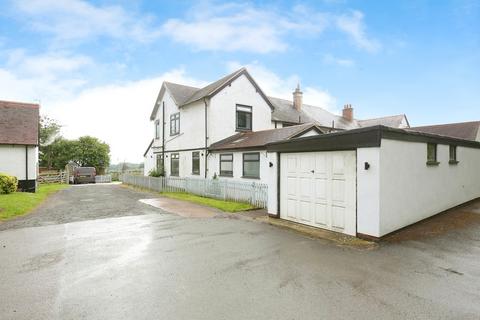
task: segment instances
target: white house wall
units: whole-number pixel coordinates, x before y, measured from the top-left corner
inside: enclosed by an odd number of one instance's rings
[[[230,86],[227,86],[211,98],[208,110],[208,127],[209,145],[230,136],[236,134],[236,105],[239,104],[250,106],[252,107],[252,131],[264,130],[272,128],[271,115],[271,109],[269,106],[246,76],[242,75],[233,81]]]
[[[213,178],[214,174],[220,179],[231,179],[244,182],[251,181],[249,182],[268,183],[269,179],[270,170],[269,165],[269,159],[265,150],[260,151],[228,152],[210,153],[208,157],[208,178]],[[256,179],[242,178],[243,172],[243,153],[249,153],[252,152],[259,152],[260,156],[260,179]],[[219,175],[220,171],[220,164],[219,162],[220,154],[233,154],[233,177],[222,177]]]
[[[361,148],[357,149],[357,232],[363,234],[378,237],[380,236],[380,227],[379,223],[380,219],[380,148],[376,147],[374,148]],[[365,163],[368,163],[370,167],[365,171]]]
[[[153,153],[153,149],[151,148],[149,148],[144,158],[144,175],[148,175],[150,172],[156,168],[156,157]]]
[[[437,160],[441,163],[437,166],[427,166],[427,143],[397,141],[382,139],[380,153],[380,224],[379,237],[455,206],[476,198],[480,196],[480,149],[469,148],[457,146],[457,165],[449,165],[449,146],[441,144],[437,145]]]
[[[26,180],[26,166],[25,164],[26,158],[25,145],[0,145],[0,172],[17,177],[18,180]],[[37,147],[29,146],[28,149],[28,180],[32,180],[37,178],[38,152]]]
[[[272,163],[272,167],[268,166],[267,170],[267,175],[268,193],[268,199],[267,206],[268,214],[276,216],[278,213],[278,178],[279,180],[278,171],[278,154],[275,152],[268,152],[267,157],[267,161]]]

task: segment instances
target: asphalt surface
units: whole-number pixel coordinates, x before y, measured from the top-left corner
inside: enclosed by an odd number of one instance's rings
[[[137,192],[117,186],[89,186],[71,188],[56,195],[55,199],[63,201],[64,213],[56,201],[50,201],[23,221],[23,226],[28,226],[27,220],[31,218],[38,227],[19,228],[19,224],[9,223],[10,229],[0,231],[0,319],[347,319],[479,319],[480,313],[480,225],[473,223],[463,228],[427,238],[386,243],[375,250],[358,250],[333,245],[327,241],[309,238],[294,232],[257,222],[224,218],[186,218],[138,203],[139,197],[150,198],[151,194]],[[73,222],[64,223],[74,206]],[[88,196],[92,200],[88,206],[78,201]]]

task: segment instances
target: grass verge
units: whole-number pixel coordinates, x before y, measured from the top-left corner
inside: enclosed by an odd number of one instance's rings
[[[242,203],[215,199],[203,197],[187,193],[179,192],[162,192],[161,195],[166,197],[180,200],[187,201],[203,205],[219,209],[226,212],[236,212],[250,210],[255,207],[247,203]]]
[[[7,220],[17,216],[23,215],[29,212],[37,206],[47,198],[51,194],[68,187],[68,185],[64,184],[48,184],[44,185],[40,185],[36,193],[18,192],[13,193],[9,194],[0,194],[0,221]]]

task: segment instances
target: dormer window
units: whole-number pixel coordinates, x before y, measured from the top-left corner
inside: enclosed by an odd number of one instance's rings
[[[236,107],[236,130],[239,131],[251,131],[252,129],[252,107],[250,106],[241,105],[237,104]]]

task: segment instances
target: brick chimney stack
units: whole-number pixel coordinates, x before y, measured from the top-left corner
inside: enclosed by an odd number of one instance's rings
[[[301,85],[297,84],[297,87],[293,93],[293,106],[296,110],[300,111],[302,107],[302,100],[303,94],[300,90],[300,86]]]
[[[352,121],[353,119],[353,109],[351,105],[352,104],[345,104],[342,113],[343,118],[344,118],[349,121]]]

